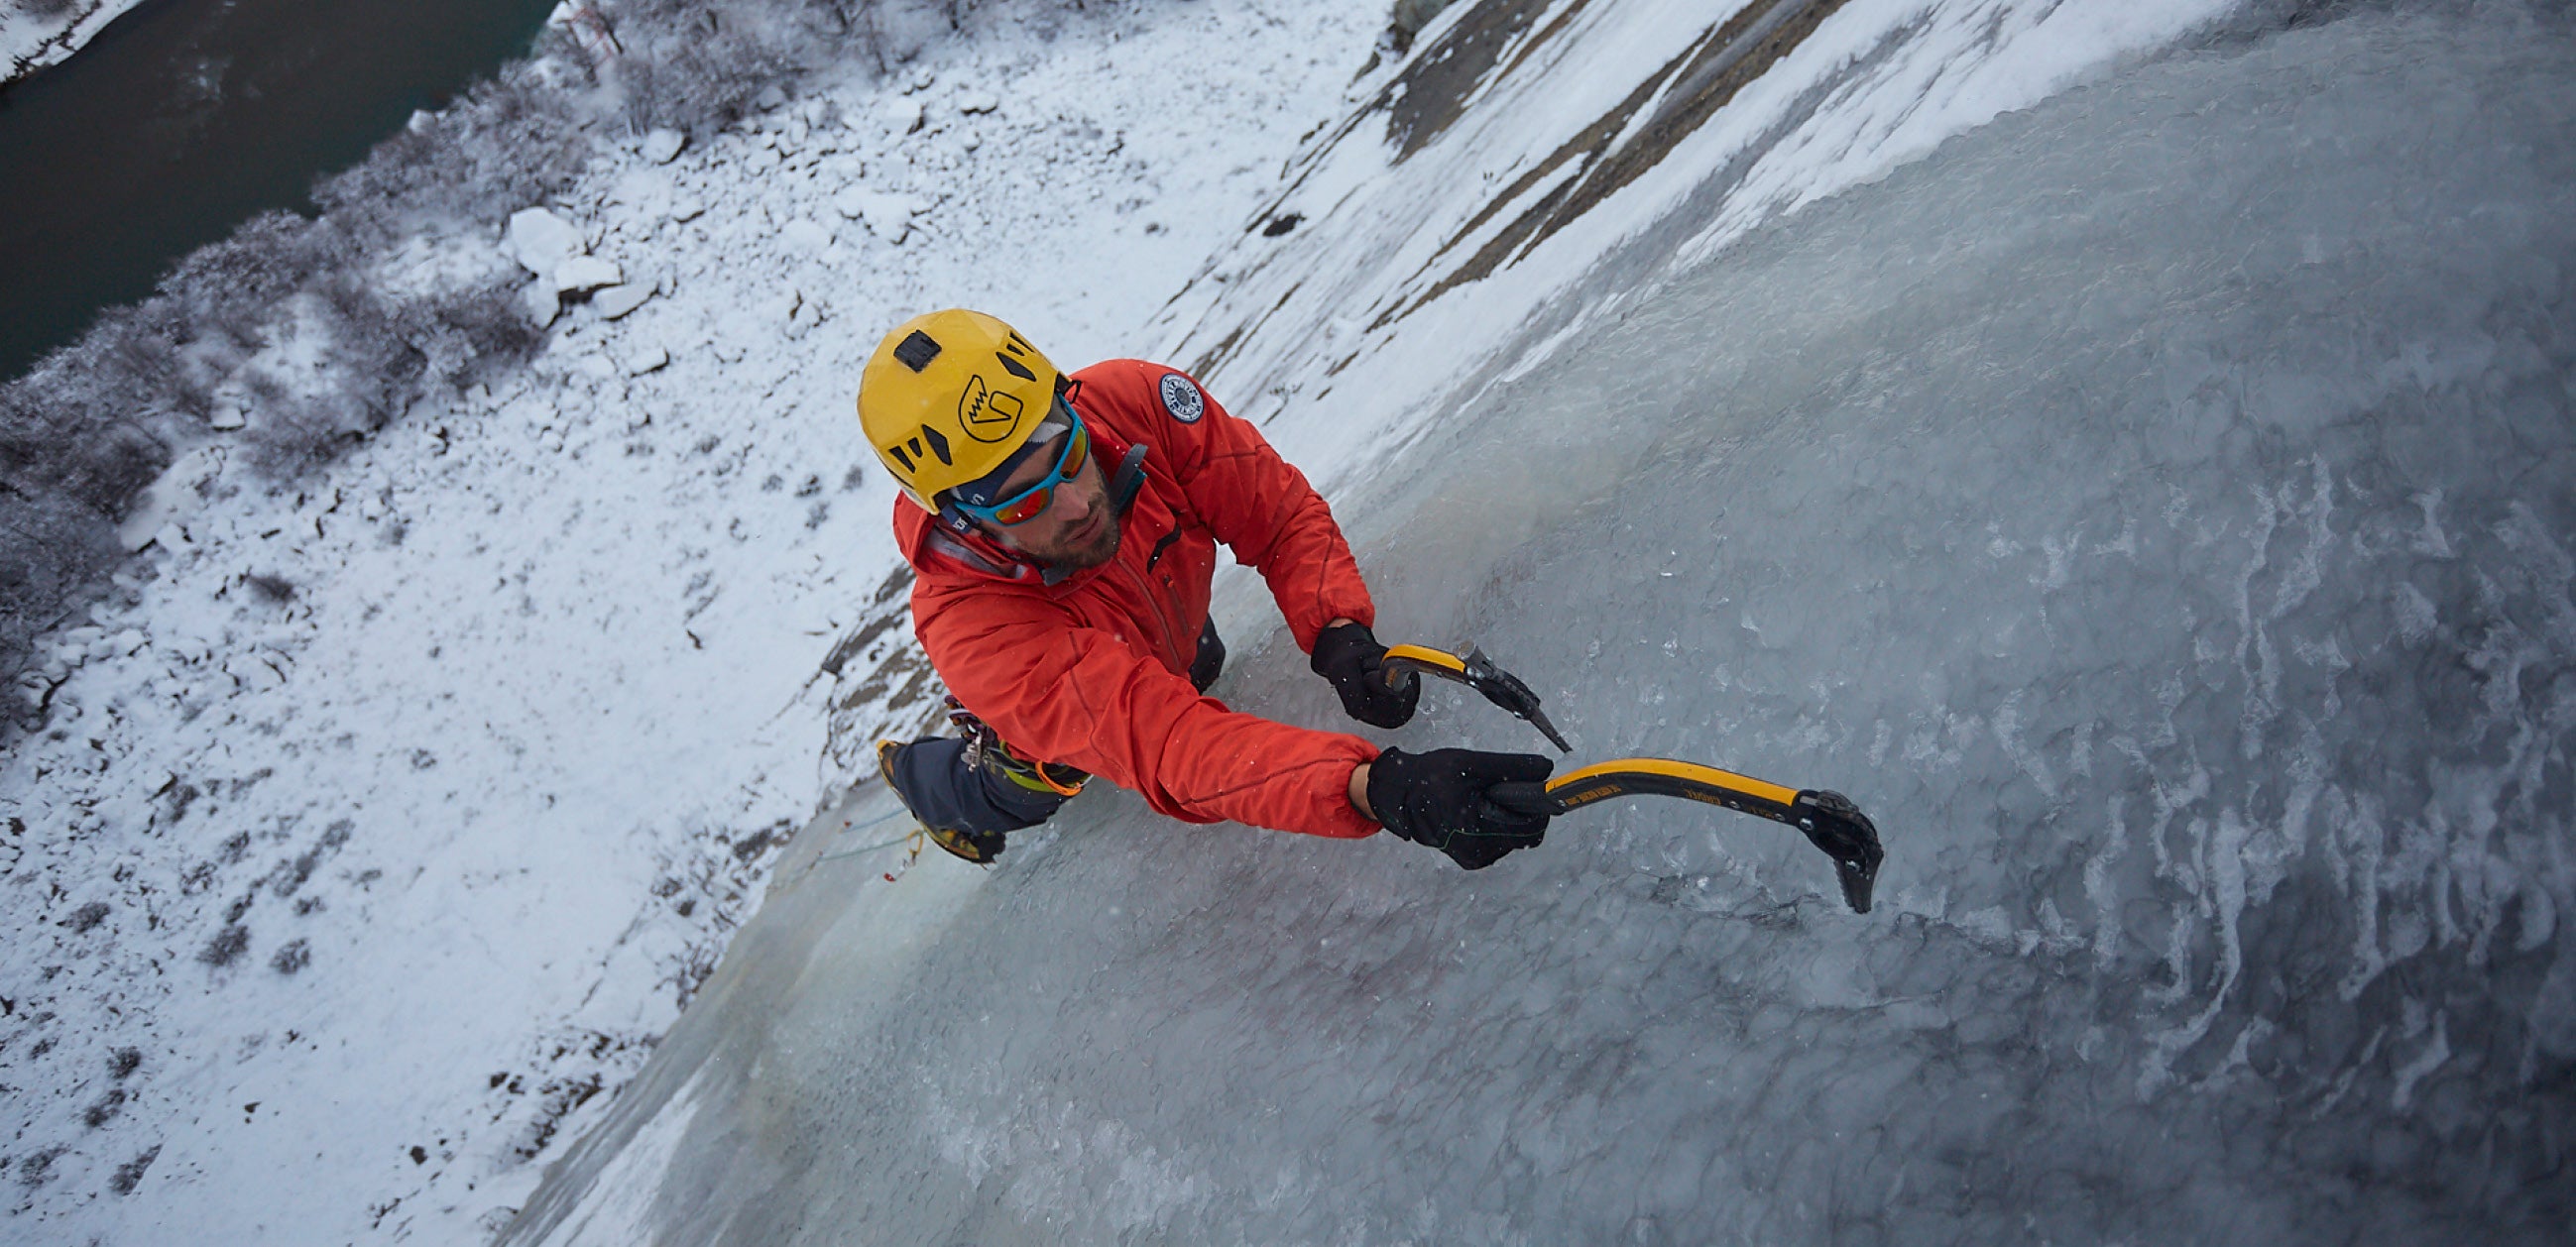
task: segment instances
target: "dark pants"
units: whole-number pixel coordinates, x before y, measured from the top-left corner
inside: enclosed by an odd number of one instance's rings
[[[889,765],[893,785],[906,806],[927,826],[973,832],[1009,832],[1036,826],[1050,819],[1066,798],[1062,795],[1029,789],[988,768],[969,767],[965,760],[966,740],[949,738],[919,740],[897,750]],[[1203,693],[1221,673],[1227,652],[1211,620],[1203,629],[1189,674],[1192,684]]]

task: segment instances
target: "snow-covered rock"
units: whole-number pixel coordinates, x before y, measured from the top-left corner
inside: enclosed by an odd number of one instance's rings
[[[584,295],[603,288],[620,284],[624,279],[621,269],[615,263],[599,257],[584,255],[563,261],[554,269],[554,286],[558,295]]]
[[[978,89],[961,92],[956,98],[955,107],[959,113],[971,115],[991,113],[997,110],[1000,102],[997,96],[990,92]]]
[[[221,447],[207,446],[181,456],[146,490],[119,528],[119,540],[126,550],[138,550],[151,543],[164,526],[186,518],[201,504],[201,487],[223,467],[225,452]]]
[[[549,276],[567,260],[585,253],[588,249],[582,231],[550,210],[538,207],[525,209],[513,214],[508,223],[506,237],[509,253],[528,271],[541,277]]]
[[[627,282],[602,288],[593,294],[591,300],[592,306],[604,318],[613,320],[623,318],[654,296],[656,289],[649,283]]]
[[[834,210],[847,219],[863,221],[873,234],[891,244],[901,244],[910,231],[913,218],[925,211],[925,205],[912,196],[853,187],[840,192],[833,200]]]
[[[670,361],[668,350],[660,343],[650,343],[632,350],[625,356],[624,369],[628,376],[639,376],[658,371],[667,366]]]
[[[685,134],[669,129],[656,129],[647,134],[640,149],[640,154],[647,160],[655,164],[668,164],[685,148],[687,141]]]
[[[543,276],[523,288],[521,298],[523,306],[533,321],[540,327],[549,326],[559,317],[561,309],[561,298],[553,281]]]
[[[829,247],[833,240],[833,233],[829,228],[813,220],[800,218],[789,222],[780,228],[778,235],[781,243],[792,250],[808,253],[818,253]]]

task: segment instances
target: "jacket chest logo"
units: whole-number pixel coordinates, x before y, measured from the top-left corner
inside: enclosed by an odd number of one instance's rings
[[[1169,414],[1177,421],[1186,424],[1196,423],[1204,413],[1204,401],[1196,386],[1179,373],[1165,373],[1158,384],[1160,397]]]

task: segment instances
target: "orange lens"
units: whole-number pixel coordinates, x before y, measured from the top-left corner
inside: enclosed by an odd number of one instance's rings
[[[1034,488],[1009,501],[991,514],[994,522],[1004,526],[1015,526],[1035,518],[1046,510],[1051,503],[1053,484]]]
[[[994,507],[986,508],[960,502],[955,504],[970,514],[1004,526],[1015,526],[1036,518],[1047,510],[1052,501],[1052,491],[1079,473],[1087,462],[1090,443],[1087,430],[1076,417],[1054,468],[1036,483]]]

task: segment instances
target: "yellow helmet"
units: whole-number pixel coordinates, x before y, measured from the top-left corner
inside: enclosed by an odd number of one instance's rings
[[[951,309],[916,317],[886,335],[864,366],[856,405],[865,435],[911,502],[934,514],[943,491],[991,474],[1025,443],[1047,414],[1060,382],[1052,363],[1002,320],[974,311]]]

